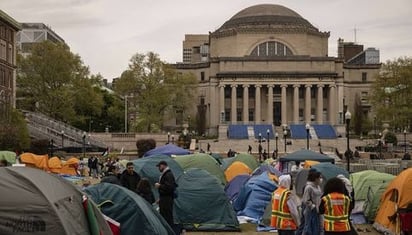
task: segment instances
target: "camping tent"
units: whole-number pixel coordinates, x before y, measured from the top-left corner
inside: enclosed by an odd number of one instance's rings
[[[26,166],[42,169],[44,170],[48,170],[48,155],[38,155],[31,153],[24,153],[20,155],[20,162],[26,164]]]
[[[325,162],[312,166],[312,168],[313,168],[320,172],[324,180],[323,183],[322,188],[326,182],[330,179],[340,174],[344,175],[347,178],[349,178],[349,174],[346,170],[335,165],[330,163]],[[298,196],[302,196],[307,180],[309,169],[301,169],[297,172],[295,182],[295,189],[296,193]]]
[[[395,176],[390,174],[378,172],[373,170],[364,170],[366,171],[362,171],[351,174],[351,182],[352,182],[355,193],[355,200],[358,201],[363,200],[367,200],[368,192],[369,190],[375,191],[383,184],[387,184],[395,178]]]
[[[241,189],[236,200],[233,203],[234,208],[237,212],[238,215],[246,216],[254,219],[258,221],[262,220],[266,207],[270,203],[273,191],[277,189],[277,185],[268,175],[268,173],[263,173],[263,174],[250,178],[248,182]]]
[[[304,149],[304,150],[295,151],[295,152],[289,154],[284,157],[282,157],[278,160],[282,163],[284,163],[292,161],[296,161],[303,162],[307,160],[322,162],[334,162],[334,159],[323,154],[318,153],[313,151]]]
[[[226,178],[227,181],[231,181],[232,179],[238,175],[245,174],[249,174],[249,176],[252,172],[250,168],[244,163],[239,161],[235,161],[225,170],[224,174]]]
[[[0,159],[4,159],[10,164],[15,164],[16,162],[16,153],[11,151],[0,151]]]
[[[399,221],[391,221],[392,216],[396,215],[397,209],[404,209],[412,205],[412,168],[408,168],[402,172],[391,181],[383,194],[381,198],[380,205],[375,220],[374,226],[378,231],[385,232],[389,234],[395,234],[399,229]]]
[[[173,144],[167,144],[155,148],[155,149],[150,150],[144,154],[144,157],[147,157],[155,155],[164,155],[168,156],[175,155],[185,155],[190,154],[190,151],[186,149],[181,148]]]
[[[223,185],[226,184],[226,179],[224,174],[219,164],[214,158],[207,154],[202,153],[198,153],[196,154],[186,155],[182,155],[175,158],[173,159],[185,170],[186,170],[190,168],[196,168],[203,169],[207,171],[212,175],[219,179]]]
[[[233,162],[238,161],[245,163],[252,171],[256,169],[259,165],[255,157],[249,154],[244,153],[236,154],[236,155],[237,156],[223,159],[222,166],[222,167],[225,171]]]
[[[249,174],[242,174],[234,177],[231,181],[227,183],[224,189],[227,196],[230,200],[230,201],[234,201],[237,197],[239,192],[241,189],[251,177]]]
[[[252,175],[259,175],[265,172],[269,172],[269,173],[277,176],[278,177],[282,175],[282,173],[271,165],[261,165],[252,172]]]
[[[1,234],[5,235],[14,234],[12,235],[27,234],[35,235],[52,234],[79,234],[77,235],[92,234],[92,230],[88,226],[97,225],[95,229],[100,230],[100,234],[112,234],[110,229],[97,208],[93,204],[89,204],[90,208],[88,217],[83,204],[83,193],[78,190],[73,184],[59,177],[40,170],[26,167],[5,167],[0,169],[0,174],[2,178],[0,182],[0,187],[2,190],[2,200],[0,200],[0,228]]]
[[[191,168],[177,179],[177,194],[178,196],[175,200],[174,210],[175,214],[175,221],[183,225],[185,229],[189,230],[230,231],[239,231],[239,224],[235,213],[231,204],[225,194],[223,187],[218,179],[209,174],[207,171],[201,169]]]
[[[117,185],[106,183],[100,183],[86,188],[85,191],[97,204],[101,204],[100,210],[106,215],[120,223],[121,234],[142,234],[165,235],[170,235],[174,234],[171,228],[159,213],[148,203],[141,197],[135,193],[123,187]]]
[[[177,189],[178,193],[178,197],[175,201],[175,212],[178,222],[184,225],[185,228],[189,230],[210,230],[235,231],[239,230],[239,225],[235,213],[224,192],[222,186],[218,180],[210,175],[207,171],[200,169],[192,168],[185,172],[182,176],[178,178],[177,182],[179,186]]]
[[[48,160],[48,167],[50,171],[50,172],[58,174],[75,175],[77,175],[77,173],[76,169],[79,164],[80,160],[74,157],[73,157],[65,161],[60,160],[58,157],[53,157]]]

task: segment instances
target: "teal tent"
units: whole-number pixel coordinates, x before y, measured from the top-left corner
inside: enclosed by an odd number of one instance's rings
[[[231,204],[225,194],[223,186],[219,180],[211,175],[207,171],[200,169],[192,168],[189,169],[177,179],[178,186],[177,191],[178,196],[175,200],[175,205],[174,209],[176,222],[182,224],[186,230],[205,231],[239,231],[239,224],[237,220],[236,214]]]
[[[214,158],[207,154],[202,153],[199,153],[195,154],[178,156],[173,159],[185,170],[187,170],[191,168],[197,168],[205,170],[212,175],[219,179],[219,180],[224,186],[226,183],[226,179],[224,173],[219,164]]]
[[[279,161],[282,162],[296,161],[303,162],[307,160],[309,160],[321,162],[330,162],[334,163],[334,158],[329,157],[323,154],[318,153],[313,151],[304,149],[305,150],[302,150],[296,151],[285,156],[280,158]]]
[[[97,204],[100,204],[101,212],[120,223],[120,228],[121,234],[142,234],[165,235],[174,235],[174,232],[160,214],[144,199],[138,195],[136,193],[118,185],[106,183],[100,183],[86,188],[85,191]]]

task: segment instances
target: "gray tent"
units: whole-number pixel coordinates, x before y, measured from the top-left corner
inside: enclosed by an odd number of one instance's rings
[[[5,235],[11,235],[28,234],[33,235],[56,234],[62,234],[79,235],[92,234],[89,226],[97,229],[99,233],[104,235],[113,234],[98,209],[92,204],[92,208],[88,211],[89,215],[94,214],[94,216],[87,217],[83,204],[83,194],[71,183],[57,176],[49,174],[41,170],[25,167],[2,167],[0,171],[1,178],[0,183],[1,192],[0,207],[0,234]]]

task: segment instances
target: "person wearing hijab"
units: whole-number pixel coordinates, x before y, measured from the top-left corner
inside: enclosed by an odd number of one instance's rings
[[[271,226],[277,228],[279,235],[294,235],[296,230],[300,223],[298,211],[296,202],[294,196],[290,190],[291,182],[291,175],[283,175],[279,177],[279,187],[273,192],[272,197],[272,209]]]

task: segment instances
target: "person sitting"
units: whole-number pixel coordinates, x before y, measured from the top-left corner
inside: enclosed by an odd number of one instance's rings
[[[155,198],[153,194],[149,180],[146,178],[142,178],[139,182],[137,186],[136,193],[146,200],[148,202],[151,204],[152,204],[155,202]]]

